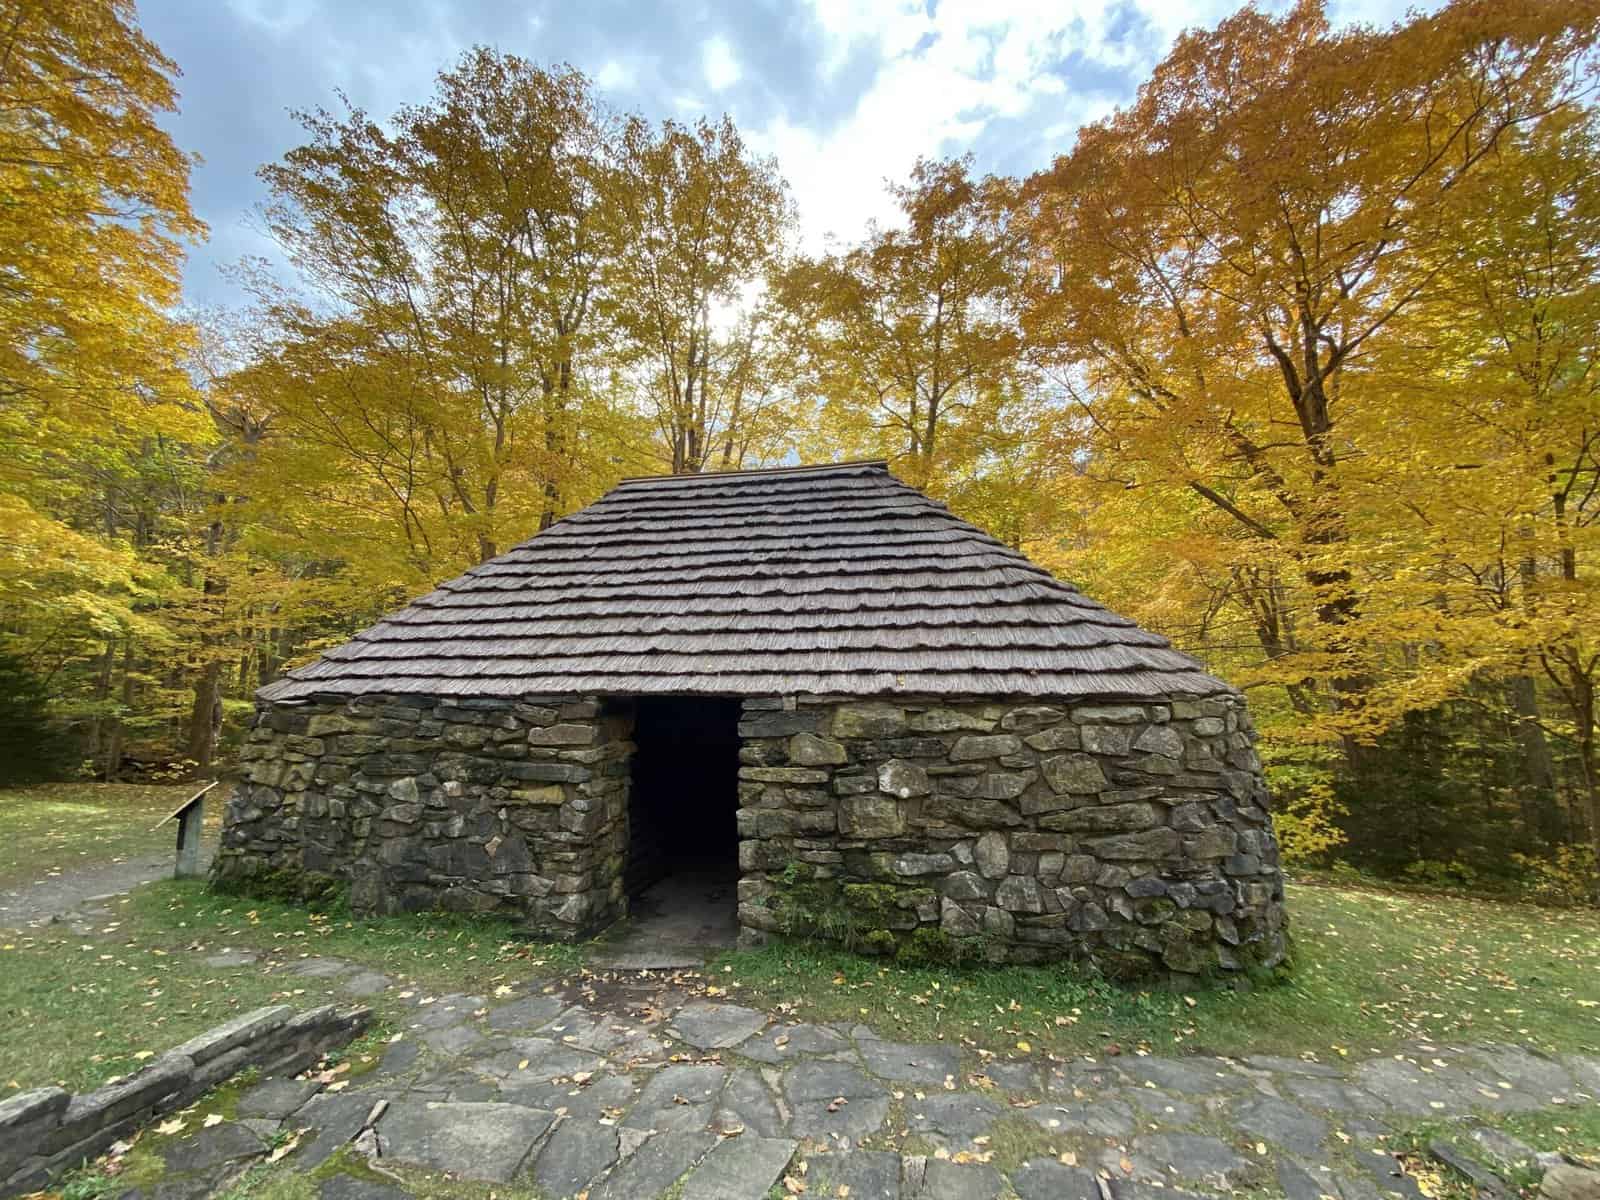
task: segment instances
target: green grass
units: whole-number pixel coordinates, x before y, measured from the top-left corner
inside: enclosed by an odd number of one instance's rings
[[[1510,1163],[1499,1161],[1469,1136],[1469,1122],[1423,1122],[1396,1132],[1387,1143],[1404,1157],[1408,1173],[1428,1186],[1428,1194],[1442,1200],[1476,1200],[1477,1192],[1468,1179],[1428,1153],[1430,1143],[1447,1142],[1456,1152],[1500,1176],[1515,1191],[1528,1196],[1534,1195],[1543,1172],[1532,1162]],[[1591,1105],[1502,1115],[1495,1118],[1492,1127],[1519,1140],[1536,1152],[1558,1152],[1600,1169],[1600,1106]]]
[[[1019,1047],[1080,1055],[1147,1051],[1314,1055],[1328,1062],[1380,1053],[1412,1038],[1525,1042],[1556,1051],[1600,1048],[1600,1013],[1593,981],[1600,976],[1600,913],[1542,909],[1525,905],[1322,886],[1291,886],[1288,901],[1296,956],[1289,979],[1240,992],[1222,989],[1183,995],[1119,988],[1069,968],[922,968],[897,966],[810,944],[785,943],[726,955],[717,964],[720,982],[745,1003],[778,1006],[805,1020],[859,1020],[904,1038],[967,1042],[1002,1053]]]
[[[0,789],[0,827],[5,836],[0,841],[0,887],[11,887],[66,870],[121,861],[127,858],[175,851],[176,826],[153,827],[203,784],[158,785],[67,783]],[[220,787],[207,796],[207,831],[213,834],[221,820]]]
[[[110,920],[93,939],[50,934],[0,934],[0,1009],[9,1028],[28,1033],[0,1039],[0,1097],[12,1090],[55,1083],[73,1090],[87,1089],[135,1069],[147,1059],[232,1016],[266,1004],[291,1003],[305,1008],[337,999],[330,982],[282,975],[266,976],[251,967],[220,970],[205,967],[201,957],[139,934],[130,935],[128,926]]]
[[[575,969],[581,956],[576,948],[520,941],[506,924],[446,916],[358,920],[276,903],[210,895],[199,881],[165,881],[145,886],[112,906],[114,912],[85,937],[48,930],[0,934],[0,1011],[11,1028],[27,1029],[30,1036],[0,1039],[0,1097],[9,1090],[55,1083],[79,1091],[135,1069],[149,1057],[241,1012],[267,1004],[288,1003],[303,1008],[329,1002],[355,1003],[338,991],[338,982],[265,970],[316,955],[343,958],[392,976],[401,989],[493,995],[498,988]],[[206,968],[204,958],[229,948],[254,950],[263,956],[257,964],[221,969]],[[371,1002],[380,1021],[398,1015],[400,1002],[392,992]]]
[[[355,918],[340,909],[312,909],[293,904],[210,893],[200,881],[163,880],[136,890],[127,906],[131,920],[147,935],[215,951],[229,946],[263,952],[271,963],[315,956],[338,957],[433,990],[486,994],[506,982],[575,970],[583,959],[580,947],[531,941],[506,921],[445,914],[384,918]]]

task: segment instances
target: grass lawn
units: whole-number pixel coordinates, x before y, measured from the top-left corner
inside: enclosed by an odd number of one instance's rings
[[[964,1040],[1000,1052],[1019,1047],[1072,1055],[1135,1052],[1283,1053],[1336,1061],[1382,1053],[1409,1039],[1523,1042],[1553,1050],[1600,1049],[1600,913],[1346,887],[1300,885],[1288,889],[1296,968],[1286,981],[1257,987],[1247,994],[1222,989],[1186,996],[1113,987],[1064,968],[924,969],[891,965],[812,945],[788,944],[726,955],[717,964],[718,981],[746,1003],[784,1007],[800,1019],[864,1021],[906,1039]]]
[[[176,827],[171,823],[156,831],[153,826],[204,784],[151,785],[84,783],[62,783],[0,790],[0,888],[15,886],[72,868],[99,865],[144,855],[174,852]],[[207,832],[214,835],[220,823],[222,787],[207,796]]]
[[[497,987],[574,968],[580,957],[576,948],[519,942],[505,924],[446,917],[360,921],[275,903],[209,895],[201,882],[162,880],[110,905],[114,913],[85,938],[48,929],[0,935],[0,1015],[11,1029],[28,1029],[29,1037],[0,1039],[0,1091],[55,1083],[77,1090],[134,1069],[140,1062],[235,1014],[266,1004],[287,1003],[303,1008],[327,1002],[355,1003],[330,980],[266,972],[263,967],[315,956],[339,957],[383,972],[410,989],[491,995]],[[257,964],[222,969],[206,968],[203,959],[227,949],[251,949],[266,956]],[[387,1014],[382,996],[372,1002],[380,1020]]]
[[[1067,968],[912,968],[803,943],[722,955],[705,975],[707,992],[812,1020],[863,1021],[894,1037],[963,1041],[1001,1054],[1031,1049],[1060,1054],[1277,1052],[1335,1061],[1386,1052],[1411,1039],[1526,1042],[1552,1050],[1600,1051],[1600,913],[1539,909],[1532,906],[1318,883],[1292,886],[1288,897],[1297,964],[1290,978],[1245,992],[1221,990],[1187,996],[1114,987]],[[274,1001],[306,1006],[339,998],[336,981],[265,972],[262,967],[314,955],[343,958],[385,973],[409,989],[489,995],[520,980],[572,974],[582,968],[583,949],[522,941],[509,925],[445,916],[367,920],[265,901],[210,895],[199,882],[165,880],[121,899],[93,933],[79,936],[55,927],[0,935],[0,1018],[29,1037],[0,1039],[0,1088],[58,1082],[75,1089],[95,1084],[239,1011]],[[0,816],[8,822],[0,869],[13,877],[39,867],[110,859],[167,844],[147,831],[189,788],[66,786],[0,794]],[[218,970],[205,967],[202,959],[230,947],[264,953],[262,964]]]

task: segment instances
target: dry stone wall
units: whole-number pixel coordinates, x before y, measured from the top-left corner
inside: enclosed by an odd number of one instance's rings
[[[261,707],[239,757],[241,778],[228,803],[213,881],[247,891],[301,895],[346,888],[355,911],[377,913],[445,909],[512,916],[544,936],[574,939],[622,915],[631,722],[626,712],[605,713],[595,698],[530,697],[518,702],[392,696]]]
[[[1285,950],[1282,882],[1269,808],[1245,706],[1233,695],[1148,703],[1007,703],[746,701],[742,724],[740,926],[754,934],[807,931],[837,937],[869,951],[1021,962],[1081,956],[1118,975],[1193,974],[1281,963]]]
[[[365,1006],[340,1011],[331,1005],[298,1012],[286,1006],[262,1008],[234,1018],[161,1055],[136,1072],[90,1092],[73,1095],[56,1086],[17,1093],[0,1102],[0,1197],[41,1191],[64,1172],[82,1165],[156,1118],[185,1107],[241,1070],[253,1067],[269,1075],[290,1075],[309,1067],[330,1050],[343,1046],[367,1027],[371,1014]]]

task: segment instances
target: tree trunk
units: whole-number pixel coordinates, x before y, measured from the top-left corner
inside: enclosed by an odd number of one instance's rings
[[[1517,735],[1523,751],[1524,767],[1524,806],[1530,819],[1530,829],[1542,847],[1551,847],[1562,841],[1565,833],[1556,797],[1556,777],[1553,757],[1542,728],[1534,679],[1527,674],[1518,674],[1507,682],[1515,718]]]
[[[202,774],[210,771],[214,761],[216,745],[222,722],[221,663],[213,659],[205,664],[195,685],[193,702],[190,715],[187,755],[195,764],[196,773]]]
[[[214,649],[215,635],[209,624],[218,613],[226,587],[210,563],[220,554],[224,529],[220,521],[215,521],[208,527],[204,546],[206,559],[201,608],[203,614],[198,646],[201,657],[200,674],[194,685],[187,740],[187,757],[195,763],[197,772],[204,773],[211,769],[222,721],[221,662]]]
[[[133,711],[134,693],[134,641],[130,634],[124,642],[119,711],[111,723],[104,759],[104,779],[108,782],[115,782],[119,777],[125,741],[124,714]]]

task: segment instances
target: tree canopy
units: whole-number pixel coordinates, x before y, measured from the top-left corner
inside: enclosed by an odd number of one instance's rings
[[[0,654],[35,709],[43,696],[96,772],[111,775],[143,762],[209,765],[257,686],[416,594],[550,525],[627,474],[716,470],[869,455],[1245,687],[1258,716],[1290,854],[1566,894],[1600,887],[1596,551],[1600,549],[1600,140],[1593,66],[1600,2],[1518,5],[1459,0],[1387,27],[1332,25],[1317,0],[1272,15],[1251,8],[1181,37],[1128,106],[1086,127],[1031,178],[984,176],[971,159],[925,160],[887,187],[895,216],[823,251],[805,247],[781,164],[756,152],[728,116],[661,121],[615,109],[582,71],[477,47],[442,69],[429,94],[387,115],[340,103],[299,113],[301,144],[262,169],[262,222],[288,274],[250,273],[247,309],[185,316],[179,306],[184,246],[206,233],[188,207],[188,159],[158,124],[177,102],[177,67],[142,35],[128,0],[67,0],[20,9],[0,45]]]

